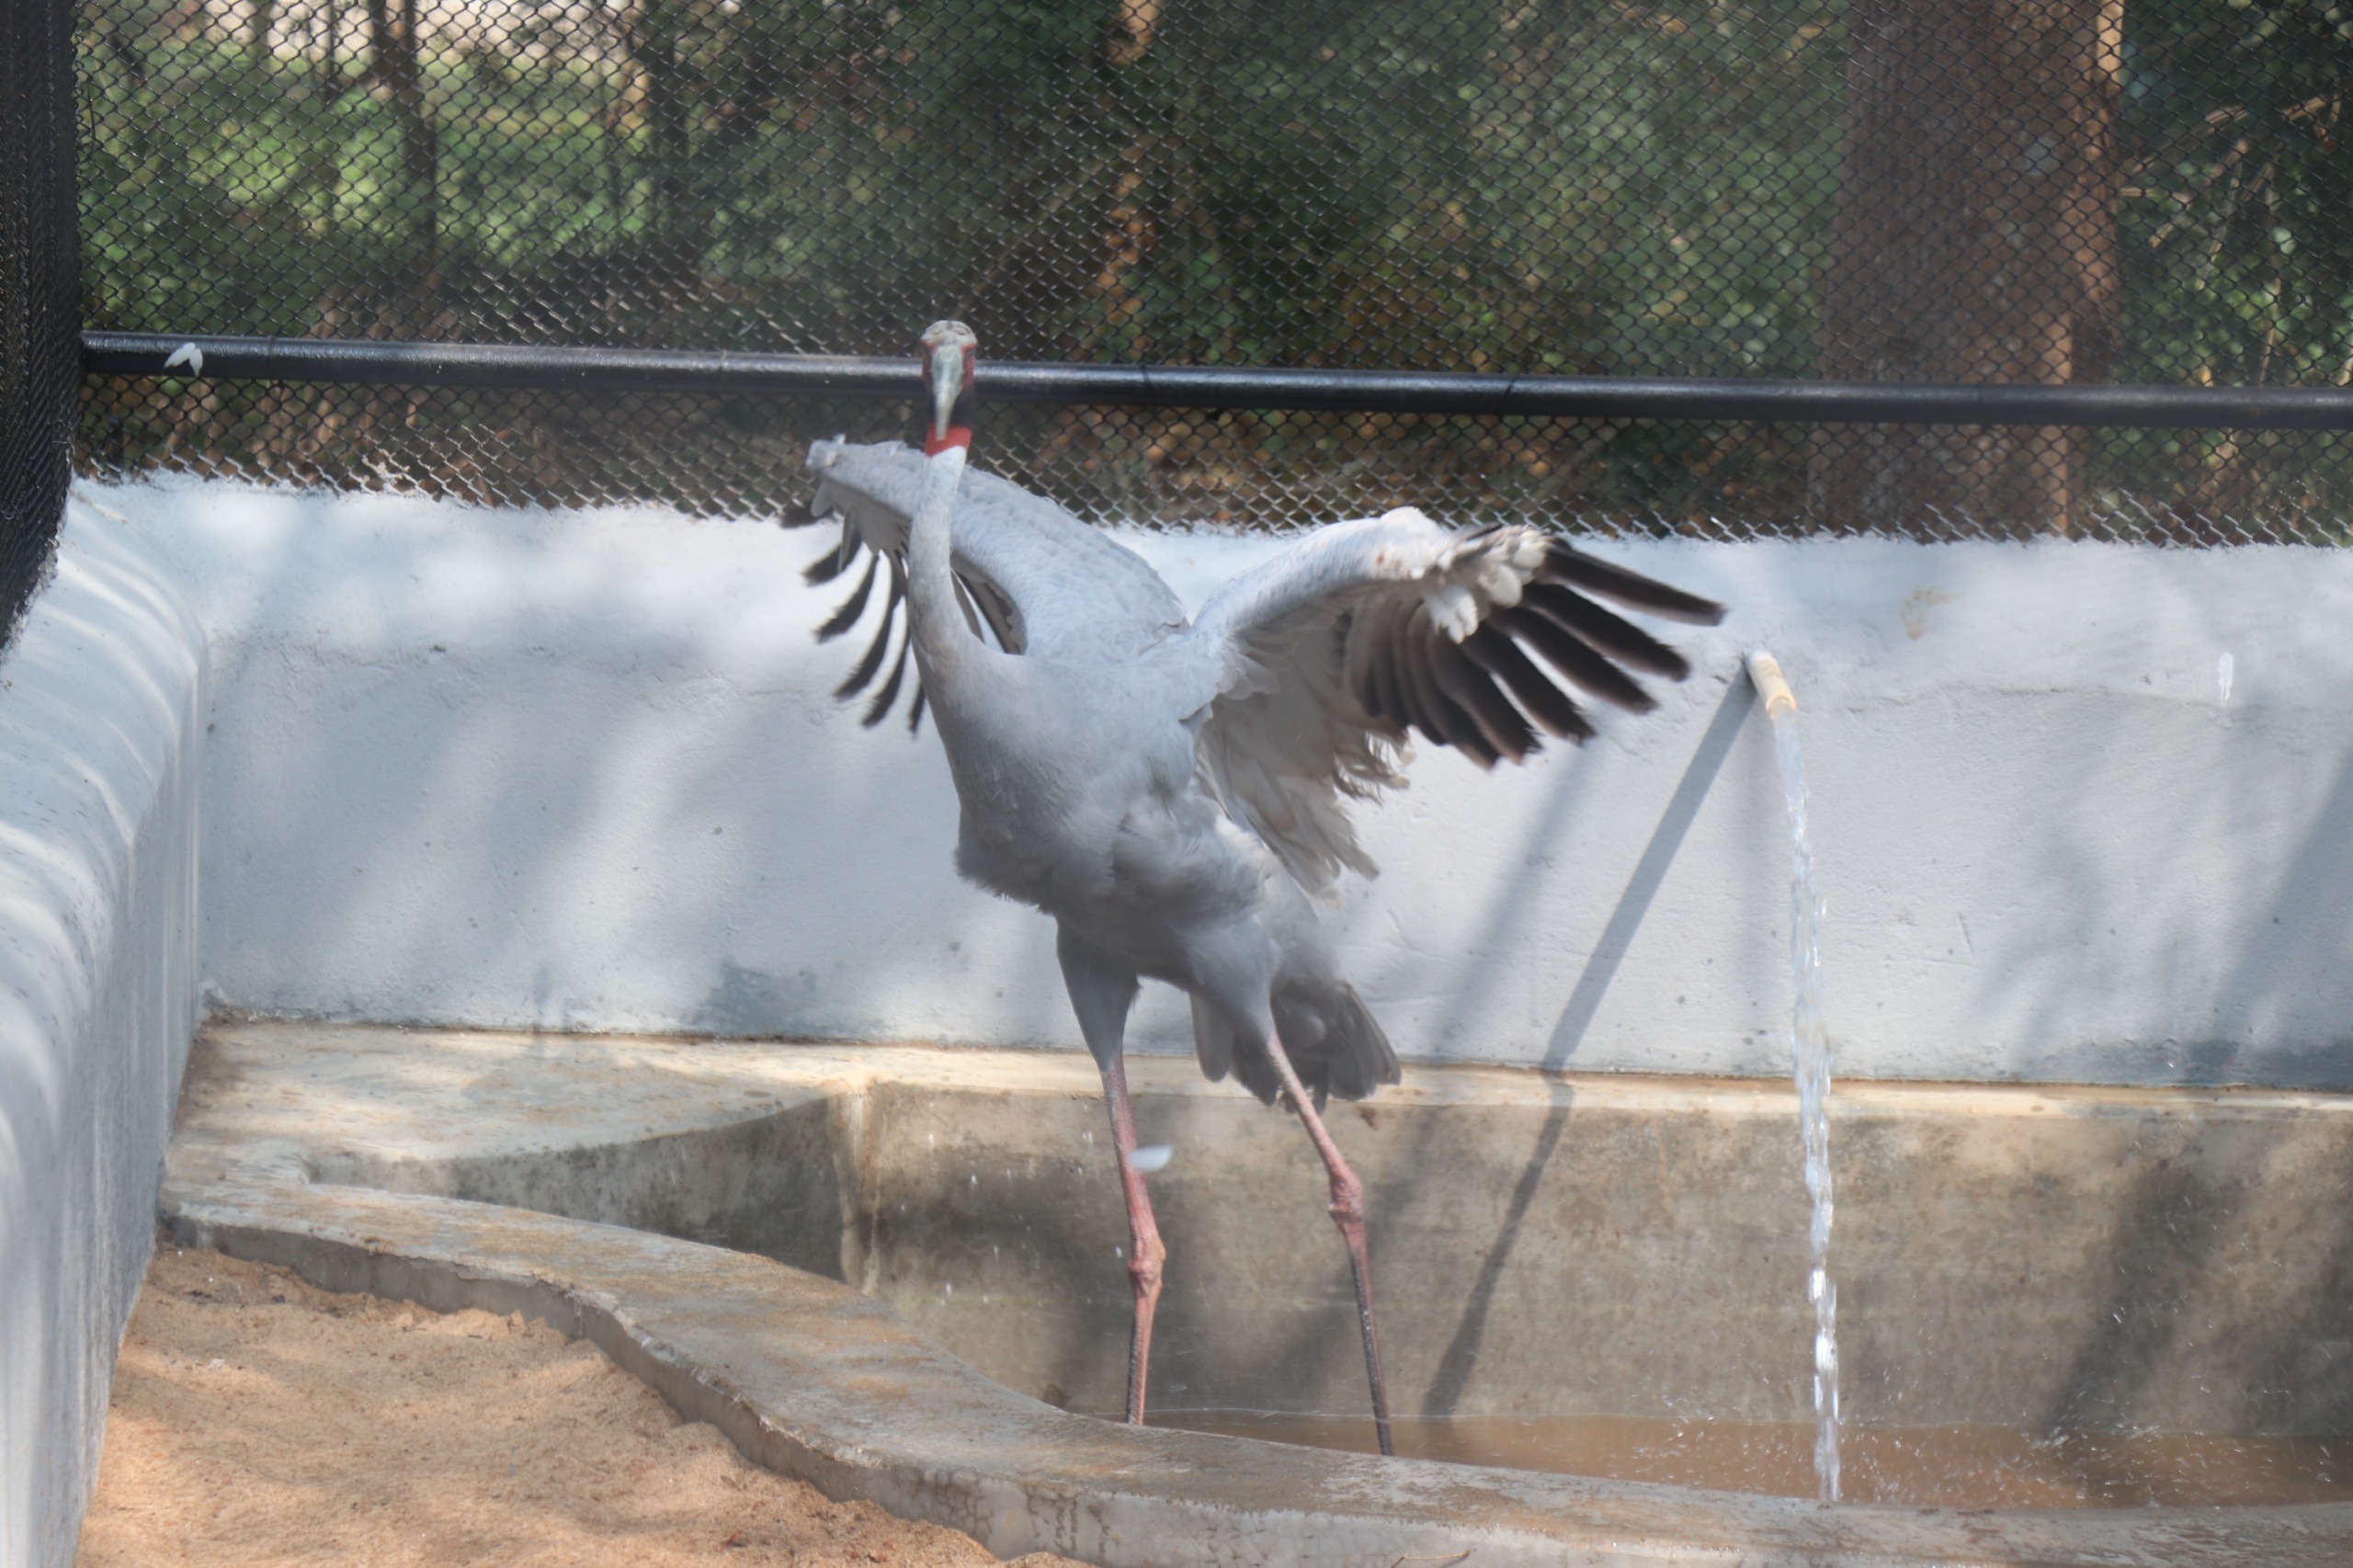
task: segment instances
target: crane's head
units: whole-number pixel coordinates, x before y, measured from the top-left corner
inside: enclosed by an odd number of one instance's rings
[[[926,455],[931,455],[951,446],[970,447],[970,403],[978,341],[970,328],[961,322],[946,320],[934,323],[922,335],[920,346],[930,415],[926,426]]]

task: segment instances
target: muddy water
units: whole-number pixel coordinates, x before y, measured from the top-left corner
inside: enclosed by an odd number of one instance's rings
[[[2070,1507],[2287,1504],[2353,1500],[2353,1440],[2185,1434],[2052,1434],[1987,1426],[1874,1428],[1847,1426],[1841,1441],[1844,1500],[1963,1508]],[[1805,1497],[1817,1495],[1814,1424],[1678,1423],[1621,1417],[1398,1419],[1394,1426],[1401,1456],[1597,1477]],[[1154,1424],[1324,1448],[1373,1452],[1370,1419],[1181,1412],[1154,1415]]]

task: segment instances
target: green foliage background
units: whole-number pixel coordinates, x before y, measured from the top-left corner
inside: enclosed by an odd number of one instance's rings
[[[92,0],[83,48],[85,271],[92,324],[166,331],[456,336],[496,340],[899,353],[924,321],[961,313],[997,357],[1799,378],[1810,374],[1844,109],[1844,6],[1834,0],[444,0],[415,17],[417,95],[403,99],[385,42],[400,0]],[[2124,381],[2353,382],[2353,162],[2341,122],[2353,64],[2353,1],[2127,0],[2122,223],[2126,284]],[[1424,427],[1248,418],[1182,431],[1136,421],[1031,422],[1029,449],[1134,488],[1141,467],[1189,472],[1207,492],[1324,483],[1349,441],[1397,442],[1502,505],[1783,518],[1802,506],[1803,434],[1729,426]],[[2125,432],[2108,439],[2103,483],[2134,505],[2337,516],[2347,496],[2334,444]],[[286,399],[263,411],[216,406],[201,440],[282,451]],[[160,443],[152,392],[111,405],[115,446]],[[788,435],[789,412],[737,408],[734,427]],[[425,180],[402,150],[421,124],[437,165]],[[484,411],[443,403],[425,416],[480,424]]]

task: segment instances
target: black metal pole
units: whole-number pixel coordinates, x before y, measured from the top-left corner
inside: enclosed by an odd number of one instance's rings
[[[2353,428],[2353,388],[1862,383],[983,361],[978,382],[983,398],[1005,403],[1614,418],[1740,420],[1763,422],[2290,429]],[[808,397],[912,398],[917,394],[917,361],[906,358],[274,337],[187,336],[150,333],[84,332],[83,369],[105,375],[187,374],[165,362],[189,345],[202,353],[202,374],[212,378],[468,387],[753,393]]]
[[[75,415],[75,343],[81,297],[76,218],[76,144],[73,62],[77,7],[69,0],[14,0],[0,10],[0,641],[4,641],[49,566],[71,476],[71,435]]]

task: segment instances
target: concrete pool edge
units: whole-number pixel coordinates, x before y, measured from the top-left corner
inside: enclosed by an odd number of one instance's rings
[[[364,1291],[441,1310],[518,1311],[595,1343],[689,1419],[711,1421],[747,1458],[838,1498],[871,1500],[899,1515],[966,1530],[1001,1557],[1050,1550],[1112,1568],[1369,1563],[1475,1551],[1474,1563],[1737,1562],[1753,1564],[1965,1562],[2119,1564],[2336,1563],[2353,1556],[2353,1506],[1991,1513],[1872,1506],[1824,1509],[1802,1502],[1340,1454],[1164,1429],[1132,1429],[1063,1412],[1006,1390],[920,1337],[884,1306],[843,1286],[765,1259],[643,1233],[463,1200],[302,1185],[225,1180],[165,1183],[160,1215],[176,1241],[290,1267],[321,1289]]]
[[[1092,1062],[1073,1053],[425,1030],[286,1023],[215,1024],[194,1055],[169,1168],[177,1182],[278,1180],[469,1199],[721,1245],[852,1284],[996,1383],[1063,1409],[1114,1411],[1123,1397],[1130,1307],[1118,1250],[1126,1238]],[[1855,1425],[2326,1436],[2353,1432],[2329,1335],[2353,1233],[2342,1198],[2353,1189],[2353,1098],[2241,1090],[2104,1091],[1850,1084],[1837,1096],[1843,1288],[1862,1305],[1841,1348]],[[1770,1423],[1805,1420],[1811,1313],[1802,1297],[1802,1209],[1789,1083],[1540,1076],[1515,1069],[1433,1068],[1347,1116],[1344,1139],[1372,1198],[1392,1381],[1424,1415],[1602,1415]],[[1159,1410],[1353,1411],[1363,1398],[1348,1275],[1323,1213],[1323,1172],[1288,1121],[1181,1060],[1131,1062],[1141,1124],[1174,1153],[1154,1192],[1176,1264],[1161,1314]],[[1949,1506],[2067,1507],[2063,1484],[1915,1498]],[[2194,1320],[2202,1330],[2151,1345],[2150,1329]],[[1805,1495],[1802,1476],[1743,1489]]]

